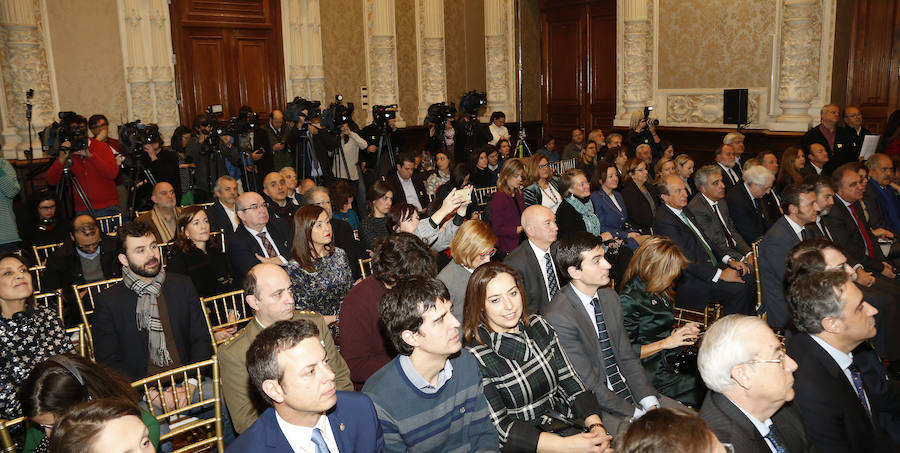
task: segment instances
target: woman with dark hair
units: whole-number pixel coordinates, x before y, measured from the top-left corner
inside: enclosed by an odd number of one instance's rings
[[[125,451],[132,453],[152,453],[156,451],[151,439],[149,431],[140,418],[141,414],[137,405],[119,398],[102,398],[85,402],[76,406],[59,420],[50,441],[50,453],[105,453]]]
[[[31,212],[30,225],[21,225],[20,232],[23,242],[22,247],[26,250],[33,246],[52,244],[63,242],[67,239],[71,224],[61,218],[62,211],[57,209],[57,202],[55,193],[47,188],[43,188],[32,196],[30,202]],[[24,221],[28,222],[27,216]]]
[[[73,354],[63,354],[52,357],[35,367],[19,389],[19,396],[23,413],[32,423],[27,432],[23,453],[48,451],[50,435],[59,419],[73,407],[86,400],[94,400],[104,398],[118,398],[137,405],[141,399],[138,394],[125,379],[112,371],[83,357]],[[160,429],[158,420],[149,412],[141,409],[140,416],[144,425],[148,428],[153,446],[157,447],[159,443]]]
[[[356,190],[349,185],[345,180],[337,180],[330,185],[329,190],[332,205],[333,217],[347,222],[353,230],[359,230],[360,222],[358,215],[352,207]]]
[[[193,176],[195,165],[190,157],[188,157],[186,146],[191,137],[191,129],[185,126],[178,126],[173,133],[170,143],[170,149],[176,154],[178,165],[178,184],[175,185],[177,193],[180,193],[179,204],[183,206],[187,206],[193,204]]]
[[[506,139],[502,139],[497,142],[496,148],[498,153],[498,167],[501,169],[506,160],[512,157],[512,153],[511,144],[510,140]]]
[[[457,195],[457,191],[453,189],[448,196],[443,199],[440,208],[424,221],[420,220],[419,214],[414,206],[408,203],[400,203],[393,206],[387,215],[387,227],[391,234],[403,232],[414,234],[429,246],[433,250],[437,252],[445,250],[449,245],[459,227],[465,220],[467,208],[471,202],[469,198],[462,200]],[[441,227],[441,223],[451,214],[453,214],[451,221]]]
[[[22,416],[20,404],[16,394],[19,385],[29,374],[34,367],[53,355],[71,352],[73,346],[65,332],[57,312],[46,307],[34,305],[32,278],[25,261],[14,252],[0,254],[0,419],[12,420]]]
[[[626,224],[628,213],[622,195],[617,191],[618,185],[618,176],[615,166],[604,161],[599,164],[591,184],[592,191],[590,197],[594,211],[600,223],[601,231],[609,232],[614,237],[624,240],[628,246],[634,250],[638,248],[638,241],[644,239],[641,234],[629,228]]]
[[[665,408],[660,408],[649,412],[640,418],[630,422],[626,428],[619,430],[624,433],[618,437],[615,443],[615,451],[619,453],[726,453],[724,446],[710,430],[704,421],[695,414],[681,409]]]
[[[887,154],[890,156],[896,155],[900,155],[900,109],[899,109],[892,112],[887,121],[879,143],[879,152]]]
[[[520,159],[514,158],[505,162],[498,178],[497,190],[490,202],[492,228],[498,239],[497,246],[500,251],[508,253],[518,246],[523,229],[521,222],[521,214],[525,209],[525,205],[521,187],[524,165]]]
[[[597,155],[598,151],[596,142],[588,141],[576,160],[575,164],[575,168],[582,171],[589,182],[592,178],[593,174],[598,162]]]
[[[642,159],[632,158],[626,161],[624,168],[625,177],[621,191],[628,213],[627,219],[634,229],[642,234],[650,234],[653,222],[658,197],[652,184],[648,184],[648,169]]]
[[[426,193],[433,197],[435,196],[438,188],[450,180],[450,173],[453,167],[452,153],[448,151],[439,150],[434,155],[435,171],[425,180]]]
[[[234,283],[227,258],[221,247],[219,238],[210,240],[210,229],[208,217],[204,209],[199,206],[191,206],[183,208],[176,219],[176,236],[174,240],[174,247],[170,248],[166,267],[166,271],[184,274],[189,276],[201,297],[210,297],[237,289]]]
[[[366,195],[367,207],[367,214],[360,223],[359,236],[364,248],[369,250],[373,250],[376,241],[381,238],[388,236],[389,232],[386,225],[386,216],[390,209],[393,203],[393,193],[388,183],[384,181],[379,180],[369,188]]]
[[[654,155],[654,158],[658,160],[665,158],[673,159],[675,156],[675,152],[673,143],[667,140],[661,140],[658,147],[660,151],[659,155]]]
[[[705,390],[696,372],[678,370],[674,365],[677,355],[686,347],[692,346],[699,337],[699,326],[695,323],[689,323],[674,329],[674,300],[673,289],[674,283],[687,266],[687,260],[678,248],[670,239],[659,236],[651,236],[642,243],[635,253],[623,277],[620,293],[625,327],[635,352],[639,356],[651,383],[662,394],[693,407],[699,407]]]
[[[465,163],[457,163],[453,168],[448,181],[440,186],[436,189],[435,199],[445,198],[453,189],[460,189],[466,186],[470,185],[471,170],[469,165]]]
[[[479,363],[491,418],[498,430],[503,451],[594,451],[594,447],[608,448],[610,438],[599,416],[601,409],[594,394],[586,389],[563,351],[553,328],[540,316],[528,313],[527,302],[521,277],[515,270],[501,263],[489,262],[478,267],[469,280],[466,292],[463,328],[464,343]],[[589,432],[571,425],[553,429],[549,425],[552,420],[545,414],[552,410],[567,419],[582,422]]]
[[[296,310],[314,311],[322,314],[329,325],[336,322],[341,303],[352,286],[352,275],[345,250],[334,246],[329,215],[323,208],[316,205],[308,205],[299,209],[294,216],[293,237],[291,258],[286,267],[291,279]]]
[[[559,191],[558,182],[554,176],[550,167],[548,158],[542,154],[536,154],[525,160],[525,178],[523,194],[526,207],[537,204],[547,207],[555,213],[557,210],[562,199],[562,195]]]
[[[497,152],[493,146],[486,145],[470,155],[470,183],[476,188],[483,188],[493,186],[493,172],[489,167],[488,153]]]
[[[487,144],[498,146],[500,140],[504,139],[509,140],[510,136],[508,130],[505,125],[506,117],[504,112],[500,111],[494,111],[489,118],[490,125],[489,123],[488,127],[491,137]]]
[[[782,155],[778,173],[774,185],[777,191],[782,192],[787,185],[800,184],[804,181],[800,170],[805,167],[806,161],[803,150],[798,147],[791,146],[786,148]]]
[[[543,147],[536,151],[536,154],[541,154],[547,157],[550,162],[558,162],[560,159],[558,152],[555,151],[556,145],[556,140],[554,136],[550,135],[545,135],[542,139],[541,143]]]
[[[628,158],[627,155],[627,150],[621,146],[609,148],[604,155],[603,160],[608,163],[614,166],[616,170],[619,182],[623,181],[624,165]]]
[[[426,124],[429,129],[429,136],[426,142],[426,150],[436,155],[439,151],[450,157],[454,157],[455,143],[456,139],[455,134],[454,121],[451,119],[445,119],[442,130],[438,130],[435,124]]]

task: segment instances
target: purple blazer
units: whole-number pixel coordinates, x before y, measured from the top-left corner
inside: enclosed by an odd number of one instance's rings
[[[490,203],[491,213],[491,222],[493,231],[498,238],[497,249],[506,253],[510,252],[518,246],[519,242],[519,235],[517,232],[517,227],[521,226],[521,213],[525,210],[524,197],[521,191],[517,191],[515,197],[511,197],[503,192],[498,190],[494,195]]]

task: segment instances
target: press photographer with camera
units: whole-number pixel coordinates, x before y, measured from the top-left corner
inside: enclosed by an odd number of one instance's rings
[[[233,145],[231,136],[224,134],[225,129],[218,129],[214,131],[215,113],[208,109],[209,113],[196,115],[192,123],[192,136],[186,147],[188,156],[196,166],[195,170],[194,203],[200,203],[214,201],[211,195],[216,179],[221,176],[229,175],[226,160],[236,166],[241,166],[241,159],[239,147]],[[218,131],[224,132],[222,134],[214,133]]]
[[[177,153],[169,148],[163,148],[163,138],[159,135],[158,128],[154,125],[147,125],[152,126],[153,134],[149,137],[152,142],[141,145],[143,152],[149,157],[150,163],[149,168],[157,183],[162,182],[168,182],[174,188],[176,195],[176,201],[181,199],[179,164]]]
[[[111,146],[97,139],[88,139],[86,135],[87,123],[85,118],[72,112],[61,112],[55,136],[61,143],[45,143],[52,155],[54,149],[58,151],[56,157],[46,174],[46,180],[49,185],[55,186],[60,183],[66,166],[70,169],[72,175],[82,188],[93,214],[74,188],[72,192],[73,204],[76,215],[89,214],[99,217],[118,214],[120,210],[116,183],[119,167]]]
[[[656,128],[659,123],[658,119],[650,117],[650,113],[653,111],[653,107],[645,107],[643,111],[637,110],[632,113],[630,125],[631,127],[627,137],[629,147],[633,150],[642,144],[646,144],[651,147],[652,155],[659,155],[662,150],[658,149],[661,139],[656,132]]]
[[[294,150],[286,144],[291,128],[285,124],[284,114],[281,110],[275,109],[270,112],[268,124],[264,127],[259,129],[255,136],[259,148],[263,153],[262,158],[255,162],[260,175],[266,175],[273,171],[278,171],[282,168],[288,166],[293,167],[295,164],[295,159]]]
[[[310,101],[296,96],[293,101],[287,104],[284,114],[286,121],[291,125],[286,144],[293,153],[293,160],[287,166],[296,167],[297,177],[301,179],[310,179],[319,184],[325,184],[331,181],[333,177],[329,154],[339,146],[336,133],[330,133],[322,128],[327,128],[320,105],[320,101]],[[330,115],[334,116],[335,102],[329,107]],[[314,120],[321,117],[321,121],[317,124]],[[351,129],[356,127],[351,121]],[[281,171],[278,167],[272,171]]]

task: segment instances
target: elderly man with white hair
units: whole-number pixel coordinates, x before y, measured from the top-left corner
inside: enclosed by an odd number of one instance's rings
[[[743,174],[743,182],[736,185],[727,192],[725,200],[728,206],[729,212],[740,235],[749,245],[762,237],[777,219],[772,217],[767,208],[764,198],[771,190],[774,180],[774,174],[761,164],[747,169]]]
[[[735,161],[733,169],[737,174],[738,178],[742,176],[743,167],[741,160],[743,154],[745,150],[744,145],[745,136],[738,132],[730,132],[724,136],[722,144],[731,145],[734,153]]]
[[[708,328],[699,349],[698,358],[698,369],[709,391],[701,407],[700,415],[721,442],[732,444],[734,453],[795,453],[812,451],[799,414],[792,406],[784,404],[794,399],[793,374],[798,364],[786,354],[780,341],[764,321],[756,316],[730,315],[721,319]]]

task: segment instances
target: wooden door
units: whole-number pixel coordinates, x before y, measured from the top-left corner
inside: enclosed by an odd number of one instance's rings
[[[900,3],[895,0],[856,0],[854,8],[853,28],[851,41],[846,98],[850,105],[858,105],[864,118],[864,126],[874,133],[881,133],[889,115],[900,106]]]
[[[264,114],[275,108],[282,108],[285,102],[284,85],[284,66],[281,31],[280,4],[279,0],[179,0],[171,4],[173,43],[176,55],[176,71],[182,124],[190,125],[194,114],[203,113],[209,104],[223,104],[223,118],[235,116],[241,105],[249,105],[255,112]]]

